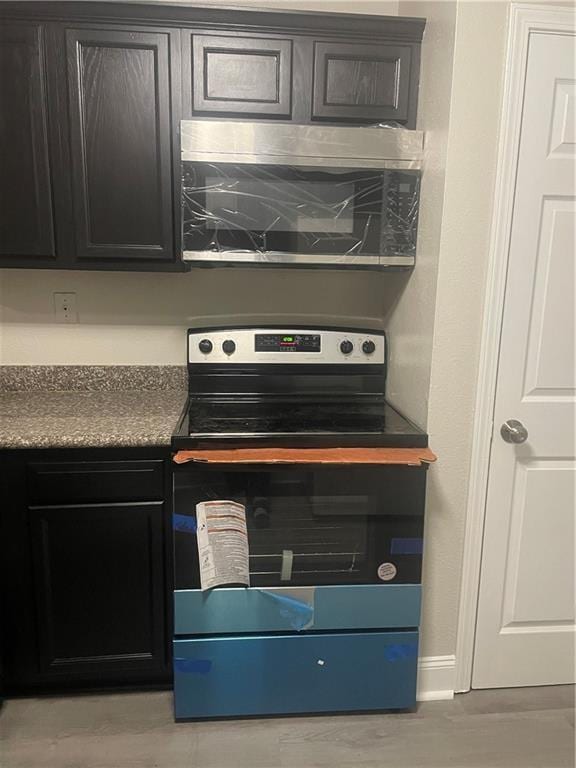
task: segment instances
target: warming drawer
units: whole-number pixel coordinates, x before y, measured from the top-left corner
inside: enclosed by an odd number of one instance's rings
[[[419,625],[421,590],[420,585],[342,585],[311,587],[224,588],[203,592],[199,590],[179,590],[174,593],[175,635],[198,635],[281,631],[415,628]]]
[[[401,709],[415,707],[418,645],[418,633],[414,631],[340,633],[183,639],[174,640],[175,719],[196,719],[218,717],[365,710]]]

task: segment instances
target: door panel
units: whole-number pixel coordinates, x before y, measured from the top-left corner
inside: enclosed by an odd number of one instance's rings
[[[66,36],[68,67],[74,192],[77,203],[75,214],[77,258],[83,260],[171,261],[174,257],[172,207],[170,59],[174,33],[123,31],[100,29],[67,29]]]
[[[0,209],[0,255],[6,257],[41,257],[48,264],[55,258],[55,251],[49,155],[48,125],[44,51],[44,28],[37,24],[7,24],[0,27],[0,172],[1,186]],[[16,258],[10,263],[19,264]]]
[[[572,576],[573,561],[574,521],[576,468],[572,461],[532,460],[517,463],[512,502],[512,513],[507,557],[509,565],[505,578],[503,608],[503,628],[507,631],[524,631],[529,627],[541,627],[574,623],[574,582]]]
[[[312,117],[316,119],[372,121],[389,120],[405,123],[409,118],[409,102],[413,51],[411,46],[367,45],[363,43],[345,44],[341,42],[316,42],[314,46],[314,79]]]
[[[575,267],[574,216],[575,204],[573,35],[531,33],[520,140],[494,418],[473,677],[473,687],[496,687],[574,682],[574,567],[576,462],[575,457]],[[499,427],[509,419],[520,420],[529,434],[525,443],[516,444],[503,441]]]
[[[534,284],[533,305],[530,320],[523,399],[554,396],[563,397],[574,397],[575,349],[570,331],[574,320],[573,313],[576,300],[575,282],[576,274],[573,245],[576,226],[575,202],[572,198],[543,198],[540,227],[540,242]],[[572,106],[576,111],[576,103]],[[559,333],[562,328],[565,332]]]
[[[184,73],[183,78],[184,104],[190,104],[189,114],[219,114],[226,113],[230,115],[289,118],[291,114],[291,102],[292,40],[254,37],[237,37],[184,33]]]

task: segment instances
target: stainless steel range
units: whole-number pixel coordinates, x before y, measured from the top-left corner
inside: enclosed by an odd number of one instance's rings
[[[189,400],[173,441],[173,448],[214,447],[220,445],[310,447],[367,446],[419,447],[427,445],[427,436],[389,404],[385,400],[386,368],[386,338],[383,332],[371,329],[330,328],[292,325],[283,327],[248,327],[192,329],[188,333]]]

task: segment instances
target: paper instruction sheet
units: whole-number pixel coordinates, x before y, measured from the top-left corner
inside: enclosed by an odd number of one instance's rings
[[[230,584],[238,584],[249,586],[249,554],[245,507],[237,502],[226,500],[214,500],[196,504],[197,528],[197,538],[199,557],[201,585],[202,590]]]

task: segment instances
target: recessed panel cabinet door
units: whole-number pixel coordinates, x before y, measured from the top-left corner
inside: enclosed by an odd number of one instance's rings
[[[174,259],[173,236],[170,61],[174,33],[125,31],[98,29],[66,29],[76,245],[76,258],[80,261],[169,261]]]
[[[315,42],[314,47],[314,74],[312,119],[358,121],[376,121],[389,120],[415,127],[416,87],[412,87],[413,69],[418,63],[413,61],[415,52],[411,45],[369,45],[361,43]]]
[[[31,259],[49,262],[55,257],[52,200],[50,176],[47,107],[44,56],[44,28],[39,25],[8,24],[0,26],[0,257],[11,257],[11,265],[17,265],[20,256],[24,266]]]
[[[245,117],[251,115],[266,117],[289,118],[291,114],[291,88],[292,40],[270,38],[209,35],[197,35],[184,32],[183,53],[184,110],[189,114],[225,114]]]
[[[130,675],[162,671],[166,663],[163,540],[163,502],[125,504],[33,507],[28,510],[34,570],[34,601],[37,613],[40,680],[62,677],[77,680],[96,678],[130,680]]]

